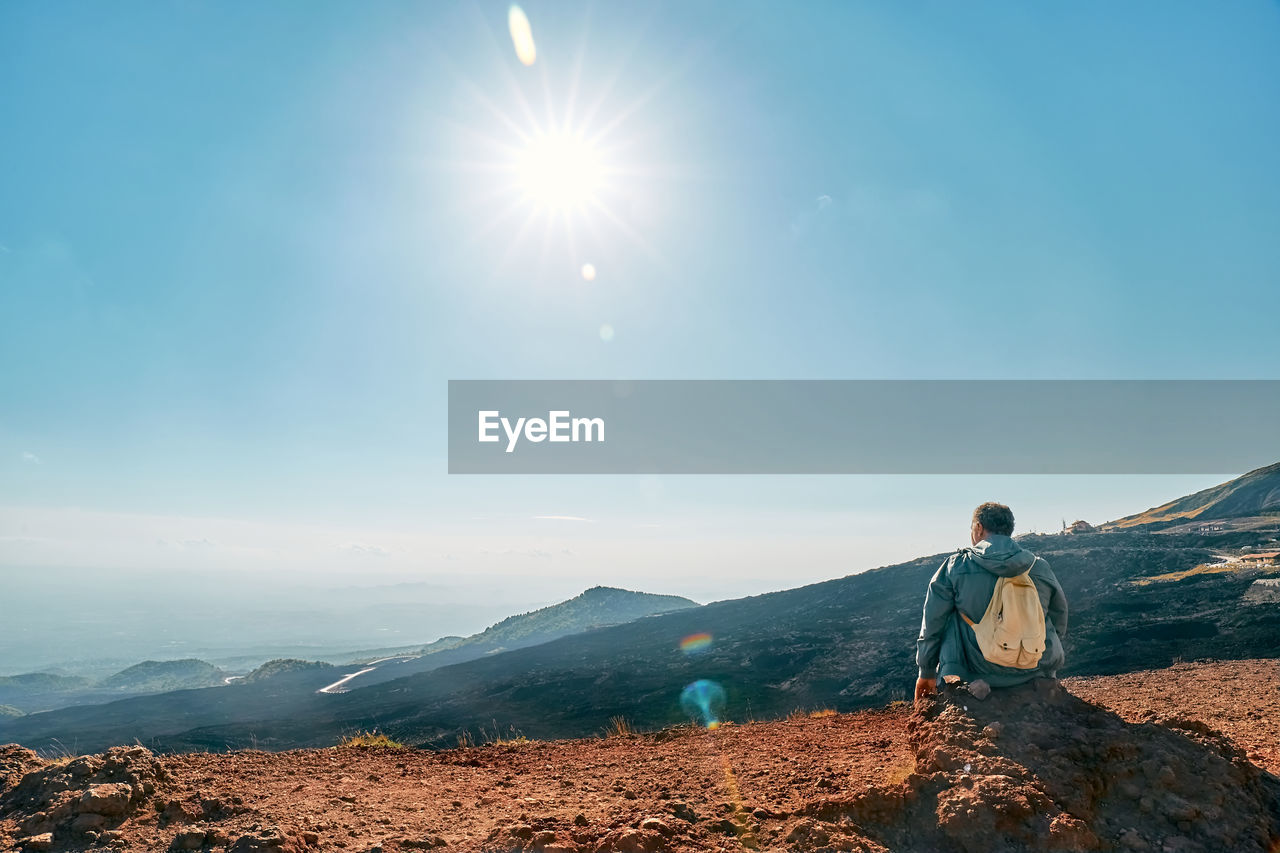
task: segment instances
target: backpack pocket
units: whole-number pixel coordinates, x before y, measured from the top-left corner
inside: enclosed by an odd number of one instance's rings
[[[1045,650],[1046,641],[1045,618],[1037,590],[1027,570],[1023,574],[1010,578],[999,577],[986,612],[980,622],[975,623],[962,613],[966,622],[973,628],[978,645],[986,660],[997,665],[1019,669],[1033,669],[1038,666]]]

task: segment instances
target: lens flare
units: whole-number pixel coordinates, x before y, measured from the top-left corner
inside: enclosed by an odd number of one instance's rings
[[[691,718],[698,721],[710,729],[718,728],[726,701],[725,690],[716,682],[704,679],[700,679],[686,686],[680,696],[681,709]]]
[[[680,643],[680,648],[683,653],[688,654],[693,654],[707,650],[712,645],[712,634],[703,632],[690,635],[682,639]]]
[[[509,7],[508,18],[508,27],[515,51],[519,60],[524,66],[532,66],[536,60],[536,48],[533,38],[531,25],[527,16],[519,6],[514,4]]]
[[[584,280],[588,282],[594,281],[596,277],[596,269],[594,265],[590,263],[584,263],[581,268],[581,275]]]
[[[609,324],[603,324],[599,330],[599,335],[602,341],[607,343],[613,341],[615,334],[614,328]]]

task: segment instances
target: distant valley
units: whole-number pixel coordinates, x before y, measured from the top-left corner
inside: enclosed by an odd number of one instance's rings
[[[701,678],[722,685],[729,719],[770,719],[804,708],[860,709],[906,698],[914,677],[913,649],[925,584],[946,554],[936,555],[795,589],[698,606],[683,600],[643,599],[653,616],[633,612],[613,626],[592,627],[593,596],[608,598],[622,591],[594,590],[555,608],[511,618],[465,640],[446,638],[438,648],[375,663],[381,655],[343,667],[304,661],[276,662],[229,686],[179,690],[88,707],[76,707],[0,720],[0,737],[40,749],[74,739],[82,750],[137,740],[164,751],[325,746],[355,732],[377,729],[406,744],[441,748],[494,735],[548,738],[596,734],[618,718],[639,729],[655,729],[688,719],[679,701],[684,687]],[[1280,516],[1233,516],[1213,525],[1214,505],[1206,503],[1193,524],[1102,525],[1102,532],[1025,536],[1019,540],[1051,562],[1068,595],[1071,609],[1065,675],[1104,675],[1163,667],[1179,660],[1269,658],[1280,635],[1280,602],[1266,594],[1280,570],[1268,555],[1280,548]],[[1280,484],[1280,465],[1241,477],[1252,493],[1264,495]],[[329,693],[317,692],[359,672]]]
[[[596,587],[560,604],[509,617],[470,637],[445,637],[431,643],[393,649],[368,650],[341,655],[338,663],[283,658],[263,663],[247,673],[234,674],[199,659],[145,661],[97,680],[82,676],[37,672],[0,677],[0,716],[13,717],[75,705],[97,704],[127,697],[207,687],[258,685],[267,682],[311,685],[313,679],[335,679],[320,689],[333,693],[374,684],[503,651],[533,645],[575,633],[629,621],[644,616],[699,606],[694,602],[681,597]]]

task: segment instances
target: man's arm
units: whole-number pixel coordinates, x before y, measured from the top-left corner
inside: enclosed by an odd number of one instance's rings
[[[916,700],[936,689],[937,670],[942,640],[950,613],[954,606],[954,592],[948,570],[951,561],[949,557],[937,570],[928,587],[925,599],[920,634],[917,640],[917,662],[919,673],[915,694]]]

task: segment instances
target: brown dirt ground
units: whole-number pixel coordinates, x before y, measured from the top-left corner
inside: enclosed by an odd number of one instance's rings
[[[1194,718],[1225,734],[1249,755],[1250,761],[1280,776],[1280,660],[1265,659],[1218,662],[1181,663],[1165,669],[1101,677],[1064,679],[1063,685],[1077,696],[1107,707],[1132,723],[1178,716]]]
[[[941,749],[921,749],[950,737],[978,757],[991,746],[972,719],[935,737],[907,706],[850,714],[797,715],[785,720],[592,739],[494,744],[439,752],[377,748],[169,755],[97,759],[88,770],[63,762],[46,763],[23,784],[33,792],[21,804],[0,773],[0,850],[127,850],[302,851],[537,850],[552,853],[766,850],[888,850],[858,834],[848,814],[875,820],[878,810],[897,814],[951,804],[930,788],[974,787],[968,764],[942,774]],[[1279,769],[1280,702],[1277,660],[1186,664],[1154,672],[1064,681],[1069,691],[1139,724],[1166,717],[1195,717],[1227,735],[1260,766]],[[134,796],[125,812],[100,826],[69,828],[85,808],[86,786],[102,781],[133,784]],[[0,764],[26,773],[30,756],[12,750]],[[1084,830],[1066,822],[1054,828],[1065,840]],[[100,770],[131,762],[143,769],[114,771]],[[1146,834],[1155,846],[1131,848],[1160,850],[1165,839]],[[1004,786],[1009,776],[989,776]]]
[[[420,849],[441,839],[450,850],[497,849],[495,835],[553,832],[565,849],[593,850],[603,837],[621,832],[650,816],[659,818],[673,833],[663,850],[740,850],[736,831],[767,813],[781,817],[817,798],[872,784],[901,782],[915,765],[906,727],[909,707],[878,711],[723,726],[713,731],[685,728],[650,734],[595,739],[494,744],[435,753],[377,748],[343,748],[276,753],[186,754],[159,758],[170,780],[161,790],[170,818],[157,809],[134,816],[119,827],[128,849],[165,850],[179,830],[216,823],[195,820],[211,810],[202,804],[218,802],[217,834],[230,841],[252,834],[298,837],[315,832],[319,847],[358,851]],[[23,837],[15,819],[0,820],[0,844]],[[692,824],[675,816],[688,809],[701,820]]]

